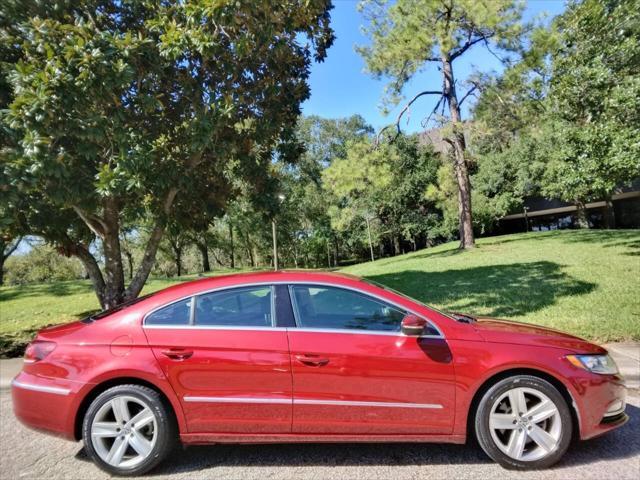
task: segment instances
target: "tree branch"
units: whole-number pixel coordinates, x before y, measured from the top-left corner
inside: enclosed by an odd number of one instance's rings
[[[173,203],[178,192],[177,187],[172,187],[167,193],[162,205],[162,215],[157,219],[146,246],[144,254],[137,271],[134,277],[125,291],[124,296],[125,301],[137,297],[144,286],[155,260],[156,254],[166,227],[166,217],[170,212]]]
[[[470,39],[461,47],[457,50],[450,54],[450,61],[454,60],[465,52],[474,45],[482,41],[486,42],[488,38],[492,37],[495,34],[491,33],[490,35],[482,35],[472,40]]]
[[[413,103],[419,98],[425,95],[439,95],[443,97],[444,93],[441,89],[440,91],[423,91],[415,95],[405,106],[399,113],[396,119],[395,125],[397,132],[391,142],[395,141],[401,133],[400,124],[402,117],[408,110]],[[376,138],[376,146],[380,143],[381,136],[384,131],[391,127],[391,125],[388,125],[380,130]]]
[[[459,102],[458,106],[462,106],[463,103],[468,96],[472,94],[475,90],[479,88],[479,86],[478,84],[474,82],[472,87],[468,90]]]
[[[102,220],[95,216],[90,215],[83,211],[79,206],[73,205],[72,208],[85,223],[93,233],[101,238],[104,238],[107,229],[105,224]]]
[[[4,260],[5,260],[14,253],[15,250],[17,249],[23,238],[21,235],[14,244],[10,246],[8,250],[2,252],[2,256]]]
[[[104,298],[105,286],[103,275],[96,260],[90,252],[89,249],[80,243],[67,238],[63,243],[62,247],[66,255],[72,255],[77,257],[82,263],[93,284],[95,291],[101,306],[103,309],[105,306]]]

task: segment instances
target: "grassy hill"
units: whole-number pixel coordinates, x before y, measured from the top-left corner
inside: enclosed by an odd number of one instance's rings
[[[597,341],[640,340],[640,231],[569,231],[520,234],[480,239],[474,251],[459,251],[453,242],[401,256],[356,265],[343,270],[379,282],[441,309],[488,315],[551,326]],[[78,281],[0,288],[0,355],[16,352],[42,326],[80,319],[99,308],[89,281]],[[150,279],[144,292],[153,291],[192,277],[177,279]]]

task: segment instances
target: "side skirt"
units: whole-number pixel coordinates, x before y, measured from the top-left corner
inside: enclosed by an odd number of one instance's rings
[[[319,435],[297,434],[242,434],[220,433],[185,433],[180,435],[181,442],[186,445],[199,445],[223,443],[228,444],[260,444],[283,443],[339,443],[343,442],[352,443],[380,443],[403,442],[440,443],[465,444],[466,440],[466,435],[433,434],[429,435],[351,435],[345,434],[333,435],[329,434]]]

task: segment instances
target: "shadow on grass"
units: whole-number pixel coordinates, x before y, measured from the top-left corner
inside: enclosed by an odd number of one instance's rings
[[[445,309],[449,309],[472,313],[481,313],[485,315],[510,317],[522,315],[539,310],[555,303],[559,297],[583,295],[593,291],[597,285],[576,279],[562,271],[562,266],[556,263],[545,261],[527,263],[517,263],[504,265],[484,266],[458,270],[448,270],[440,272],[408,271],[378,275],[369,275],[367,278],[388,286],[428,304],[438,305]]]
[[[93,288],[90,282],[86,281],[56,281],[58,282],[25,285],[21,285],[0,289],[0,301],[4,301],[29,297],[52,296],[64,296],[74,294],[93,293]]]

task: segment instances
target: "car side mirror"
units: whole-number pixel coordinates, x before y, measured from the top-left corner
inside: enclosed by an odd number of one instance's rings
[[[401,326],[401,331],[404,335],[409,336],[418,336],[422,335],[427,325],[427,321],[424,319],[413,314],[408,314],[402,319]]]

